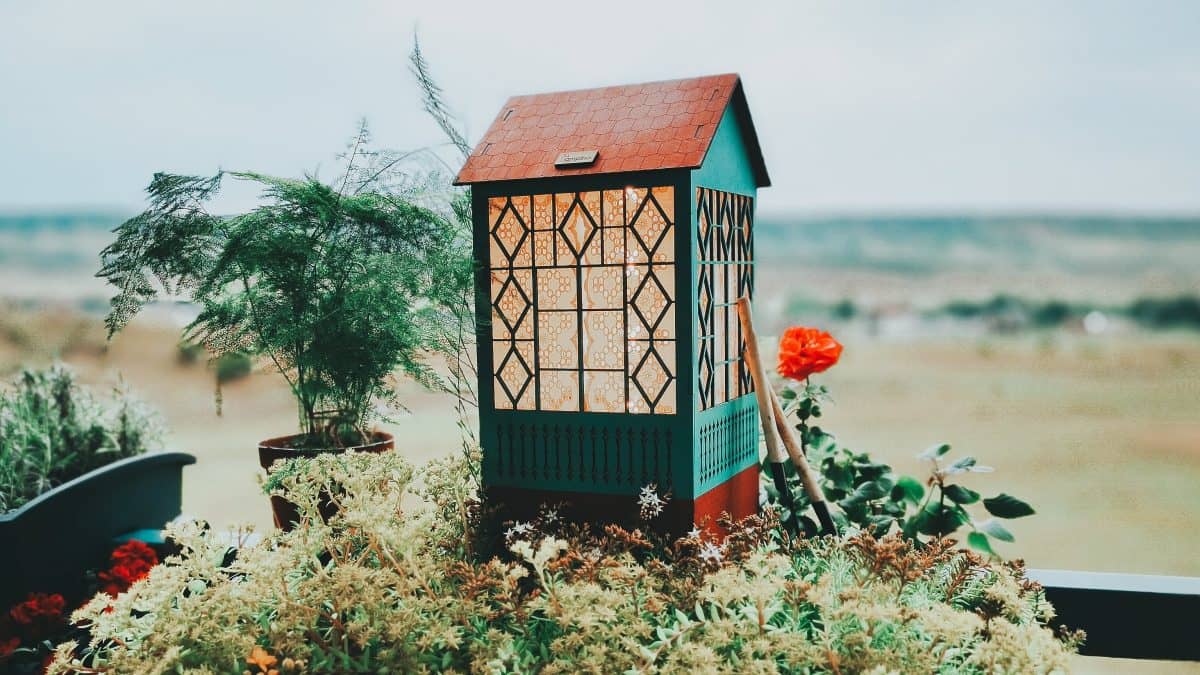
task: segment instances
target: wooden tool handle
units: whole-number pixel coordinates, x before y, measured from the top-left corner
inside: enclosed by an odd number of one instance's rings
[[[736,303],[745,343],[745,359],[753,379],[769,457],[773,463],[781,463],[785,460],[780,448],[780,438],[798,472],[809,499],[825,533],[837,533],[818,481],[796,439],[792,430],[787,424],[781,407],[770,386],[758,349],[757,338],[753,326],[749,297],[742,296]],[[784,486],[781,490],[790,501],[790,494]]]
[[[770,388],[765,385],[766,379],[758,353],[757,341],[750,315],[749,298],[743,297],[737,301],[737,310],[742,327],[745,345],[745,358],[755,384],[755,392],[769,460],[774,463],[782,463],[786,461],[784,451],[780,446],[779,438],[776,432],[773,409],[770,402]]]
[[[801,480],[811,500],[824,502],[825,500],[822,489],[795,435],[795,431],[787,422],[777,395],[772,390],[770,397],[776,426],[789,456],[799,472]]]

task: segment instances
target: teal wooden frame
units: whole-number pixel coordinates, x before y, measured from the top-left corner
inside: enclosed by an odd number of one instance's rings
[[[758,420],[758,406],[754,394],[748,394],[694,414],[692,454],[698,464],[694,496],[698,496],[727,481],[735,475],[758,462],[758,446],[761,431]],[[701,168],[690,171],[689,210],[689,265],[691,280],[691,327],[689,336],[694,350],[699,332],[699,321],[695,309],[699,259],[695,239],[698,227],[698,214],[695,209],[697,188],[707,188],[750,197],[756,210],[758,178],[746,151],[745,121],[737,114],[736,105],[726,107]],[[710,457],[715,450],[705,443],[706,433],[731,420],[739,422],[716,438],[717,458]],[[691,360],[692,382],[699,381],[699,362],[694,353]],[[752,271],[751,286],[753,290],[754,279]],[[757,263],[751,259],[752,270]],[[705,469],[711,461],[713,468]]]

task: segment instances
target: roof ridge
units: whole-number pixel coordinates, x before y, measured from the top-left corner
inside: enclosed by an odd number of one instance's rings
[[[727,72],[723,73],[706,74],[687,77],[673,78],[621,84],[610,84],[587,87],[510,95],[507,100],[540,96],[555,96],[614,88],[628,88],[653,85],[658,85],[712,78],[734,77],[740,79],[740,74],[736,72]]]

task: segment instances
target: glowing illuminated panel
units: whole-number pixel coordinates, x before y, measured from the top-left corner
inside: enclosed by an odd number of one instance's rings
[[[671,414],[676,411],[673,186],[498,197],[488,199],[495,409]]]
[[[753,258],[752,237],[753,201],[751,197],[698,187],[696,192],[698,275],[697,300],[699,372],[698,387],[698,404],[701,411],[753,392],[753,382],[743,359],[745,345],[736,311],[737,298],[751,295],[753,284]]]

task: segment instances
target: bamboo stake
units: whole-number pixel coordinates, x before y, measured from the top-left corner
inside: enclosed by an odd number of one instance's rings
[[[795,431],[786,421],[778,396],[771,390],[770,397],[776,426],[787,452],[800,475],[801,481],[812,503],[813,508],[826,535],[836,533],[836,529],[831,516],[822,490],[816,476],[809,463],[801,445],[796,438]]]
[[[755,384],[755,391],[769,463],[770,472],[776,489],[784,506],[794,513],[794,501],[786,480],[784,464],[787,460],[784,452],[781,448],[775,425],[773,409],[770,402],[770,389],[762,384],[766,373],[760,372],[761,364],[757,351],[757,342],[750,316],[748,299],[744,297],[737,300],[737,309],[746,347],[745,357]]]
[[[783,499],[787,499],[786,506],[791,507],[790,501],[791,494],[787,487],[783,472],[784,455],[780,450],[780,438],[799,474],[803,485],[824,532],[828,534],[837,533],[822,492],[812,470],[786,422],[782,409],[770,387],[758,348],[757,338],[753,327],[749,297],[740,297],[737,302],[737,309],[746,345],[745,357],[753,379],[774,482]]]

